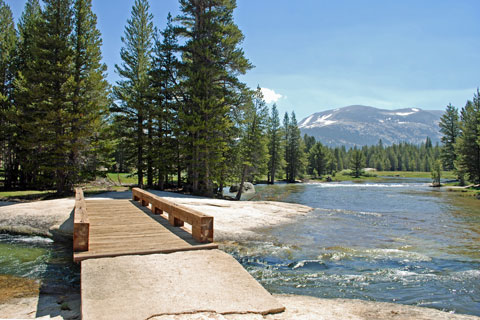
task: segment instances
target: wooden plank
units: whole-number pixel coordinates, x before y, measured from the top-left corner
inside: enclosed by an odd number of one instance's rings
[[[140,201],[142,206],[150,206],[154,213],[160,213],[167,212],[170,224],[176,227],[182,227],[185,221],[192,226],[192,235],[195,240],[199,242],[213,242],[214,233],[213,228],[213,217],[206,215],[201,212],[195,210],[172,202],[148,192],[139,188],[132,188],[133,201]]]
[[[219,248],[217,244],[210,244],[204,245],[197,243],[192,239],[192,233],[197,238],[206,237],[214,225],[209,226],[201,219],[206,216],[211,222],[206,215],[199,216],[192,228],[191,234],[184,228],[173,228],[169,226],[167,216],[154,215],[155,210],[158,214],[162,210],[154,205],[150,205],[150,200],[144,200],[144,204],[148,205],[152,210],[130,200],[88,200],[84,200],[79,207],[86,209],[88,206],[89,240],[89,246],[88,251],[74,252],[74,261],[78,262],[86,259],[104,257],[114,257],[120,255],[127,255],[161,253],[167,253],[182,251]],[[177,226],[184,221],[177,218]],[[172,214],[172,218],[176,217]]]
[[[76,192],[74,214],[74,219],[73,242],[73,251],[88,251],[89,245],[89,233],[90,225],[87,212],[83,191],[81,188],[76,188]]]

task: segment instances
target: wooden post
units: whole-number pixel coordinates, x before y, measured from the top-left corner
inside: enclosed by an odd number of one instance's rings
[[[192,237],[197,241],[202,243],[209,242],[213,242],[213,217],[209,217],[202,219],[202,220],[201,224],[195,225],[192,226]]]
[[[82,188],[76,188],[76,192],[74,212],[74,221],[73,244],[73,249],[75,252],[80,251],[88,251],[89,247],[89,226],[90,226],[87,213],[86,205]]]
[[[184,222],[181,220],[175,217],[174,214],[168,212],[169,222],[172,226],[179,227],[180,227],[184,226]]]
[[[165,212],[164,211],[157,207],[152,205],[152,210],[154,214],[157,214],[161,215]]]

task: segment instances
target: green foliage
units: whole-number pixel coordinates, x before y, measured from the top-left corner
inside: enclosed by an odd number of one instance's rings
[[[455,164],[457,171],[461,177],[468,176],[468,180],[469,180],[477,184],[480,183],[480,93],[477,88],[473,101],[468,101],[465,107],[461,110],[459,127],[460,133],[456,141],[455,150],[457,157]]]
[[[308,155],[308,163],[307,172],[311,175],[322,177],[325,173],[332,174],[336,169],[335,161],[334,157],[332,153],[328,148],[324,146],[319,142],[315,142],[313,146],[310,149]]]
[[[6,188],[11,187],[13,175],[17,162],[15,150],[16,148],[15,123],[11,119],[13,114],[15,114],[15,108],[13,102],[13,83],[16,65],[15,64],[15,54],[17,38],[12,13],[9,6],[5,4],[3,0],[0,0],[0,163],[2,163],[5,169],[5,174],[4,181]]]
[[[268,169],[268,182],[273,185],[279,170],[283,168],[284,163],[282,155],[283,152],[282,147],[282,129],[280,123],[279,115],[276,104],[273,104],[270,116],[268,120],[268,128],[267,132],[268,138],[268,152],[269,156]]]
[[[360,177],[362,173],[365,166],[365,157],[362,151],[355,148],[350,151],[350,161],[349,161],[353,176],[356,178]]]
[[[19,83],[19,103],[24,106],[23,115],[28,114],[25,122],[21,123],[22,130],[24,134],[21,144],[22,149],[25,150],[31,162],[27,162],[26,170],[35,172],[37,183],[56,187],[58,193],[64,193],[72,189],[68,179],[68,172],[72,170],[65,156],[69,151],[69,143],[72,136],[70,128],[71,119],[73,74],[73,50],[70,36],[72,31],[72,21],[73,15],[70,1],[56,0],[47,0],[41,18],[37,20],[33,30],[32,45],[30,53],[34,61],[27,61],[27,66],[23,75],[23,82]]]
[[[151,139],[149,146],[147,159],[148,185],[152,184],[153,175],[157,176],[157,184],[160,189],[164,189],[165,182],[167,175],[176,169],[178,182],[180,185],[181,179],[181,171],[183,166],[181,154],[181,142],[180,135],[182,135],[181,128],[178,117],[178,108],[179,104],[176,99],[178,92],[177,78],[179,62],[175,54],[179,50],[171,15],[169,14],[167,18],[167,27],[161,32],[156,32],[152,58],[152,68],[150,74],[152,102],[152,123],[148,126]],[[161,157],[155,156],[159,154],[163,155]]]
[[[151,131],[151,127],[146,125],[146,121],[152,121],[153,114],[150,97],[150,73],[152,65],[151,57],[153,41],[153,17],[149,12],[149,5],[147,0],[135,0],[131,13],[131,17],[127,22],[124,35],[121,39],[124,45],[121,49],[120,54],[123,64],[114,66],[122,80],[118,80],[113,92],[117,102],[111,110],[115,115],[117,127],[129,148],[125,148],[129,160],[133,159],[138,173],[138,185],[142,187],[143,183],[146,139],[144,130]],[[150,132],[147,143],[151,143]]]
[[[432,165],[432,170],[431,174],[432,182],[433,186],[439,186],[441,185],[440,180],[441,182],[442,164],[441,160],[436,160]]]
[[[253,95],[253,101],[245,105],[241,127],[242,127],[239,145],[239,156],[241,171],[240,186],[236,197],[238,201],[241,197],[244,181],[250,181],[254,182],[255,178],[266,173],[268,161],[267,138],[266,132],[267,128],[268,112],[260,87],[259,86]]]
[[[69,110],[71,136],[69,150],[69,165],[71,169],[68,175],[68,179],[72,185],[85,180],[96,178],[98,168],[108,168],[111,164],[111,156],[114,146],[111,142],[113,140],[110,134],[109,125],[104,119],[109,102],[107,97],[109,86],[106,80],[106,65],[102,63],[101,46],[102,42],[100,33],[96,27],[96,17],[92,10],[91,0],[76,0],[74,7],[74,28],[72,36],[73,51],[73,92],[71,110]]]
[[[441,156],[445,170],[454,170],[454,163],[456,159],[455,146],[456,140],[460,132],[459,128],[459,124],[458,109],[450,104],[447,105],[445,113],[442,116],[439,123],[440,129],[442,136],[441,140],[443,145],[441,152]]]
[[[45,0],[43,11],[38,0],[28,0],[18,26],[19,38],[14,57],[15,70],[12,91],[12,106],[8,111],[5,118],[13,129],[10,134],[10,157],[12,165],[7,167],[8,180],[4,188],[56,188],[58,194],[69,193],[75,184],[94,176],[98,168],[105,164],[104,157],[107,148],[104,141],[110,141],[102,136],[106,105],[108,84],[105,79],[106,66],[101,63],[101,37],[96,27],[96,16],[91,12],[91,0]]]
[[[180,7],[182,14],[175,19],[181,24],[176,30],[178,34],[185,38],[185,45],[180,48],[183,58],[182,65],[180,69],[183,80],[181,85],[183,102],[179,110],[179,119],[182,124],[185,137],[185,160],[188,176],[188,182],[193,192],[207,195],[212,194],[214,180],[223,181],[226,156],[231,140],[236,137],[231,136],[236,109],[244,103],[242,90],[244,86],[238,79],[238,74],[243,74],[252,67],[244,56],[243,51],[239,46],[243,40],[243,35],[233,21],[233,14],[236,4],[234,0],[180,0]]]
[[[376,146],[364,146],[360,149],[355,148],[347,151],[345,146],[332,148],[324,146],[320,147],[319,142],[315,142],[315,138],[304,135],[305,145],[310,144],[312,145],[308,154],[307,174],[313,175],[334,174],[334,172],[340,172],[346,168],[352,168],[352,155],[355,149],[363,155],[364,162],[363,167],[373,168],[379,171],[419,171],[430,172],[432,162],[440,157],[440,146],[431,146],[427,148],[427,145],[431,145],[431,141],[418,145],[414,145],[406,143],[394,144],[395,145],[385,147],[381,139]],[[354,176],[356,174],[354,169]],[[312,139],[314,143],[311,143]]]
[[[296,119],[295,113],[293,111],[290,118],[286,112],[284,119],[285,145],[286,178],[287,182],[295,182],[296,178],[301,176],[303,174],[305,161],[304,145]]]

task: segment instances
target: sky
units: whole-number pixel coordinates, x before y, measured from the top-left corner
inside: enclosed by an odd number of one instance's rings
[[[240,79],[252,88],[261,87],[268,104],[276,103],[281,114],[294,111],[299,121],[313,113],[358,104],[387,109],[408,108],[443,110],[449,102],[460,109],[472,97],[480,83],[480,42],[480,0],[421,0],[385,1],[361,0],[236,0],[235,21],[245,36],[242,46],[246,56],[255,67]],[[121,40],[134,0],[93,0],[93,7],[103,39],[102,53],[108,68],[108,80],[113,85],[119,78],[113,66],[121,63],[119,52],[122,45]],[[164,28],[168,11],[175,17],[179,12],[177,0],[149,0],[156,27]],[[27,0],[3,0],[10,6],[17,21]]]

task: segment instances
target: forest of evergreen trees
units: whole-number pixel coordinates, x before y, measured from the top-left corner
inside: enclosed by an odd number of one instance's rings
[[[282,122],[275,104],[268,110],[259,87],[252,91],[238,78],[254,66],[245,58],[241,45],[243,36],[233,19],[236,0],[179,0],[181,14],[175,18],[168,14],[166,27],[161,31],[156,28],[147,0],[135,0],[122,38],[121,63],[114,68],[121,79],[111,86],[106,80],[106,66],[102,63],[101,47],[102,41],[90,0],[28,0],[19,22],[15,25],[10,8],[0,0],[0,178],[4,189],[56,189],[59,194],[69,193],[76,184],[91,180],[107,172],[130,172],[138,175],[138,185],[162,189],[175,186],[192,193],[212,196],[228,184],[267,179],[270,184],[282,178],[291,183],[305,175],[322,176],[350,168],[357,177],[364,167],[388,170],[431,171],[433,161],[441,158],[445,170],[455,170],[460,178],[478,182],[480,178],[480,105],[478,94],[460,112],[450,105],[441,121],[442,146],[433,146],[429,138],[420,146],[403,143],[391,146],[375,145],[348,150],[344,147],[327,148],[310,136],[301,137],[294,112],[285,114]]]

